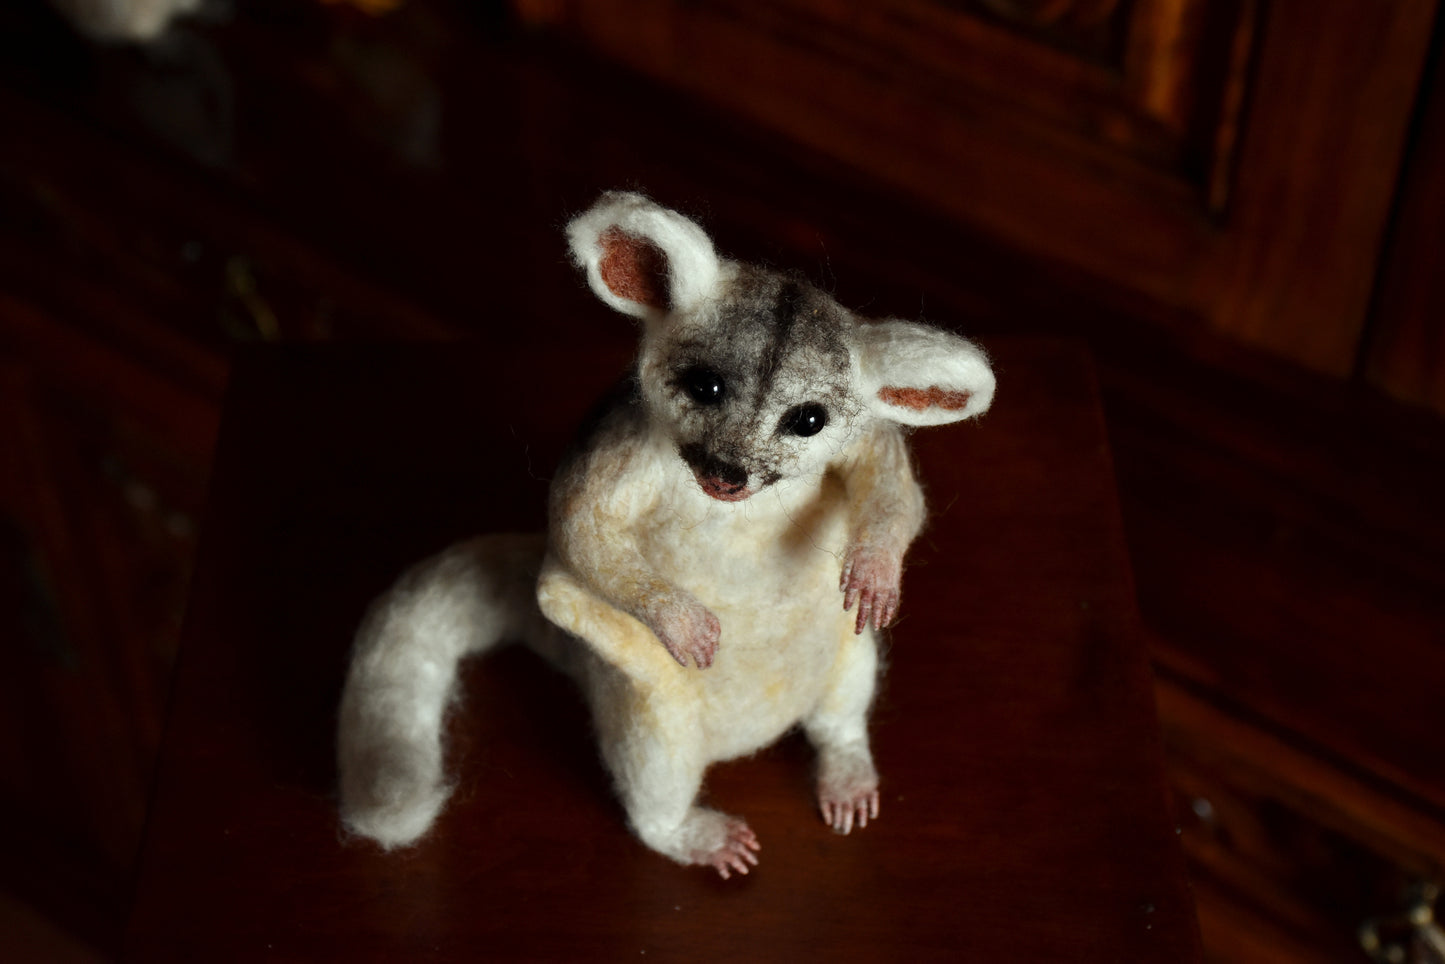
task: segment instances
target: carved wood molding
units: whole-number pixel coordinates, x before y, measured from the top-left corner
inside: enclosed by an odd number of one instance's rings
[[[763,5],[739,0],[700,0],[685,5],[647,4],[657,16],[633,35],[672,47],[647,56],[677,58],[683,48],[714,41],[689,27],[705,21],[736,35],[757,37],[796,53],[795,64],[813,59],[929,101],[936,109],[964,117],[990,116],[1002,125],[1028,129],[1068,150],[1107,151],[1176,182],[1206,212],[1219,213],[1227,202],[1239,116],[1243,107],[1260,12],[1258,0],[901,0],[875,4],[841,5],[831,0],[785,0]],[[558,19],[597,23],[608,16],[579,3]],[[683,56],[672,65],[682,75],[700,68]]]
[[[1022,249],[1076,266],[1320,371],[1343,375],[1355,367],[1381,237],[1439,0],[1320,4],[1305,0],[1077,0],[883,0],[868,4],[838,0],[512,0],[524,20],[560,25],[610,56],[862,169]],[[1090,16],[1117,33],[1111,46],[1079,49]]]
[[[1120,7],[1119,0],[973,0],[972,5],[987,9],[1001,16],[1031,24],[1053,25],[1066,19],[1082,23],[1098,23],[1112,16]]]
[[[1044,42],[1093,59],[1105,59],[1115,52],[1119,39],[1125,34],[1132,0],[969,0],[954,4],[964,11],[997,19]]]

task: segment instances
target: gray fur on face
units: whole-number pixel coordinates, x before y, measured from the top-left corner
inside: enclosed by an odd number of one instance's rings
[[[640,369],[643,392],[656,418],[670,428],[683,458],[699,473],[746,477],[747,484],[757,489],[789,476],[817,472],[849,435],[860,410],[852,384],[848,337],[857,320],[828,296],[800,278],[741,265],[718,298],[687,317],[671,317],[647,337]],[[783,420],[793,409],[813,402],[826,411],[827,423],[817,435],[803,438],[789,431]],[[725,386],[720,404],[706,405],[693,400],[686,386],[688,372],[714,372]]]

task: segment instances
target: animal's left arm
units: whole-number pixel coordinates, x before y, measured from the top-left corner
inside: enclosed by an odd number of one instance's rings
[[[840,581],[846,611],[858,605],[856,631],[860,634],[869,623],[879,630],[893,621],[899,606],[903,555],[922,526],[924,511],[923,495],[913,473],[909,452],[903,433],[893,424],[877,421],[838,467],[845,485],[850,506],[850,537]]]

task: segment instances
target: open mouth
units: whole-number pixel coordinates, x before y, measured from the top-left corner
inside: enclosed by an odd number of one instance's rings
[[[737,502],[745,500],[752,495],[753,491],[744,484],[730,483],[716,476],[705,475],[700,472],[695,472],[695,476],[699,485],[706,494],[717,500],[727,502]]]

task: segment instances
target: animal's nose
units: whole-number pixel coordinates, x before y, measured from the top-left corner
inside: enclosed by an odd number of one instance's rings
[[[717,459],[710,459],[704,466],[704,474],[716,479],[725,486],[734,489],[740,489],[746,487],[748,480],[748,474],[746,470],[739,466]]]
[[[699,486],[711,497],[725,501],[739,501],[748,497],[751,493],[748,488],[749,474],[745,468],[707,452],[700,446],[687,446],[682,453],[685,459],[692,467]]]
[[[735,501],[747,497],[750,493],[747,488],[749,479],[747,471],[740,467],[722,460],[710,459],[694,470],[699,484],[707,494],[715,498],[727,501]]]
[[[749,475],[745,468],[718,456],[701,443],[692,443],[681,447],[680,454],[692,469],[700,480],[705,478],[713,480],[722,486],[732,489],[741,489],[747,486]]]

